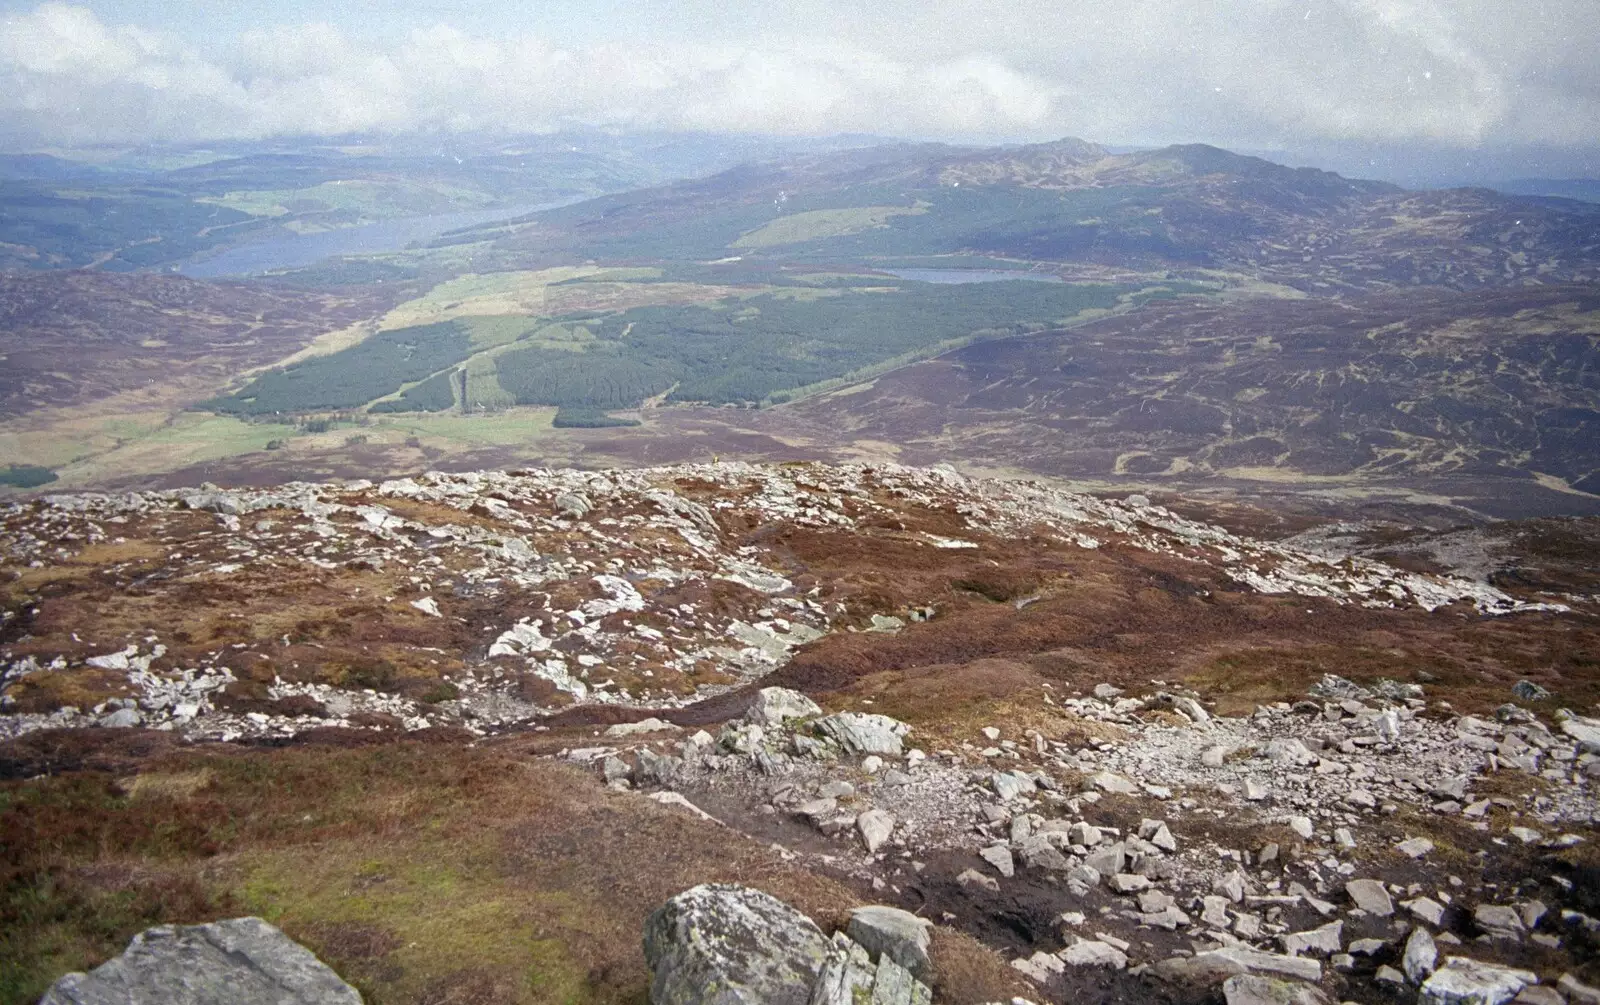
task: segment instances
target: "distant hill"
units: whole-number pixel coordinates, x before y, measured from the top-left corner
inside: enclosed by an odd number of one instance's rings
[[[742,166],[709,178],[600,198],[504,224],[460,231],[448,243],[492,242],[506,254],[637,262],[721,258],[890,262],[918,257],[969,253],[1037,262],[1073,261],[1143,268],[1199,268],[1251,275],[1311,292],[1432,285],[1463,288],[1531,281],[1586,281],[1600,276],[1600,208],[1476,189],[1408,191],[1387,183],[1355,180],[1313,169],[1296,169],[1198,144],[1118,155],[1080,139],[992,150],[909,143]]]
[[[124,152],[94,150],[97,160],[124,168],[115,170],[54,155],[30,153],[0,155],[0,270],[95,267],[116,271],[165,267],[203,252],[260,239],[353,226],[379,220],[504,208],[508,213],[723,170],[741,161],[847,148],[871,141],[860,137],[792,141],[759,137],[651,134],[616,136],[592,130],[530,137],[372,137],[220,143],[205,147],[146,148]]]
[[[1561,491],[1574,512],[1600,512],[1600,292],[1591,286],[1551,286],[1458,292],[1437,289],[1345,298],[1256,298],[1229,304],[1178,299],[1071,329],[971,345],[834,395],[819,396],[764,417],[763,429],[821,444],[892,443],[911,464],[946,460],[1067,477],[1123,476],[1175,483],[1228,479],[1310,487],[1336,479],[1352,485],[1408,484],[1478,501],[1483,511],[1514,515],[1538,511],[1528,500],[1543,489]],[[1561,499],[1547,498],[1539,504],[1560,511]]]
[[[0,154],[0,181],[39,181],[62,182],[77,181],[104,182],[115,178],[116,173],[90,165],[46,154]]]
[[[1600,202],[1600,179],[1581,178],[1571,179],[1553,179],[1534,178],[1520,179],[1494,183],[1491,187],[1500,192],[1519,195],[1556,197],[1591,202]]]

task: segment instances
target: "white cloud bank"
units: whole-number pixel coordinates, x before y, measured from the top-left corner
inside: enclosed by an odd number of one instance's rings
[[[907,136],[1036,139],[1072,134],[1114,143],[1195,139],[1246,147],[1332,142],[1588,146],[1600,126],[1600,3],[1566,0],[1516,5],[1480,0],[1137,0],[887,0],[865,12],[840,0],[803,0],[774,15],[776,27],[741,38],[736,27],[713,41],[602,39],[567,47],[539,37],[476,37],[442,24],[385,44],[355,39],[330,24],[279,26],[199,48],[155,27],[109,23],[86,7],[51,2],[0,21],[0,130],[15,140],[56,143],[236,138],[371,131],[453,130],[540,131],[572,125],[811,134],[854,131]],[[842,31],[805,33],[806,25],[849,25]]]

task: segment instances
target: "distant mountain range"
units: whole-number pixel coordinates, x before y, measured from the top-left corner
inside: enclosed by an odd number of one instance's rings
[[[818,141],[688,134],[611,135],[597,130],[524,137],[415,137],[392,139],[356,136],[308,141],[229,142],[209,146],[78,151],[71,157],[42,153],[0,154],[0,270],[94,267],[112,271],[161,268],[216,249],[270,237],[326,230],[392,218],[503,208],[508,212],[714,172],[745,160],[848,147],[871,141],[854,136]]]

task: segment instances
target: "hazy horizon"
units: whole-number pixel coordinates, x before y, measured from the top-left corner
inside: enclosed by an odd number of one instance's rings
[[[413,0],[175,6],[150,0],[86,0],[76,3],[6,3],[0,46],[0,146],[15,151],[103,144],[184,143],[350,134],[533,133],[572,128],[816,137],[849,134],[968,143],[1024,143],[1074,136],[1124,148],[1194,141],[1353,175],[1411,182],[1593,176],[1600,172],[1594,126],[1600,122],[1600,15],[1590,2],[1559,0],[1513,8],[1478,1],[1449,5],[1423,0],[1340,0],[1211,4],[1115,0],[1109,3],[890,2],[865,11],[830,0],[724,9],[701,0],[624,6],[607,0],[562,0],[529,11],[499,0],[446,4]]]

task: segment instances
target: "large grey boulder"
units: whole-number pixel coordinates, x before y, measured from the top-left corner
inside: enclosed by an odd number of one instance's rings
[[[815,726],[819,732],[835,741],[846,754],[874,754],[900,757],[903,751],[903,738],[911,730],[907,724],[886,716],[875,714],[845,712],[827,716],[816,721]]]
[[[40,1005],[361,1005],[361,995],[310,952],[261,918],[247,917],[194,926],[158,926],[136,935],[124,953],[88,973],[71,973],[59,979],[40,1000]]]
[[[829,941],[808,917],[764,892],[736,885],[705,883],[675,896],[650,916],[644,930],[644,954],[653,975],[650,992],[651,1005],[806,1005],[829,950]]]
[[[886,955],[921,981],[930,982],[933,975],[929,955],[931,922],[901,909],[882,905],[872,905],[853,909],[847,928],[849,937],[875,955]]]
[[[768,728],[780,727],[786,720],[811,718],[822,714],[822,709],[804,694],[788,689],[769,686],[758,691],[755,700],[745,714],[746,720]]]
[[[1329,1005],[1329,998],[1313,985],[1249,974],[1231,976],[1224,982],[1223,989],[1226,1005]]]

